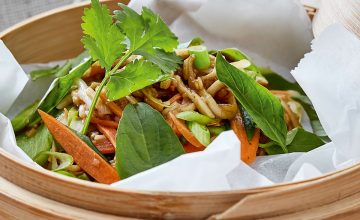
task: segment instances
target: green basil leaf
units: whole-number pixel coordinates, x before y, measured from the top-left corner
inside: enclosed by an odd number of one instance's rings
[[[36,132],[33,136],[29,137],[24,134],[21,134],[16,137],[16,141],[18,146],[32,159],[35,159],[41,152],[45,151],[49,151],[51,147],[53,142],[53,138],[46,126],[42,124],[36,131]],[[40,165],[43,164],[45,158],[45,161],[47,158],[42,157],[42,160],[37,161]]]
[[[38,105],[39,101],[35,101],[34,103],[30,105],[22,111],[14,118],[11,121],[13,128],[14,132],[17,132],[23,129],[28,125],[30,121],[30,117],[36,112]]]
[[[83,63],[83,61],[88,59],[89,58],[89,54],[88,51],[84,51],[76,57],[67,61],[66,62],[58,71],[55,75],[57,77],[61,77],[66,75],[69,74],[69,73],[73,67],[75,67],[82,63]]]
[[[56,65],[56,66],[48,68],[38,69],[40,70],[34,70],[30,72],[30,78],[34,81],[40,78],[51,76],[55,75],[59,70],[60,69],[59,65]]]
[[[123,178],[126,178],[164,163],[169,161],[183,154],[184,152],[183,148],[178,138],[174,133],[161,114],[145,103],[139,103],[135,105],[128,104],[125,108],[117,130],[116,143],[116,164],[119,175]]]
[[[269,84],[267,86],[268,89],[271,90],[291,90],[299,92],[301,94],[305,95],[305,93],[297,82],[290,82],[278,74],[269,69],[263,68],[259,68],[260,71],[263,76],[265,77]]]
[[[219,80],[229,87],[239,102],[249,114],[253,120],[266,136],[278,143],[286,153],[286,139],[287,129],[284,117],[284,110],[278,98],[271,94],[271,92],[264,87],[260,85],[253,79],[245,73],[230,64],[224,59],[219,52],[216,59],[216,69]]]
[[[76,79],[80,78],[91,65],[92,62],[91,59],[88,59],[71,70],[69,74],[55,79],[50,86],[50,87],[45,95],[38,105],[38,109],[40,109],[48,113],[52,111],[63,99],[71,90],[71,88]],[[40,121],[40,117],[37,112],[33,113],[30,118],[30,126],[34,125]]]
[[[135,61],[127,65],[124,70],[110,77],[110,80],[107,85],[107,96],[111,101],[119,99],[128,95],[135,91],[136,91],[145,87],[153,84],[161,80],[163,75],[160,68],[159,68],[152,63],[145,61],[135,60]]]
[[[202,145],[207,146],[210,144],[210,132],[208,128],[204,125],[200,124],[196,122],[187,122],[188,127],[195,137]]]
[[[250,61],[249,57],[238,49],[236,48],[227,48],[220,51],[222,55],[224,55],[226,58],[227,59],[231,61],[238,61],[244,59],[246,59]]]
[[[323,145],[325,143],[321,138],[314,134],[305,130],[302,128],[294,128],[294,129],[288,132],[286,141],[287,143],[287,148],[289,153],[296,152],[307,152],[312,150]],[[285,153],[284,152],[281,148],[281,147],[274,143],[270,143],[272,144],[268,144],[268,146],[264,147],[265,151],[270,155],[279,154]]]
[[[326,133],[321,124],[317,114],[310,100],[307,96],[294,93],[292,97],[294,100],[299,102],[303,107],[310,120],[310,123],[314,133],[318,136],[323,137],[326,142],[329,142],[330,139],[328,138]]]
[[[84,59],[89,57],[87,50],[76,57],[72,59],[67,60],[63,66],[56,65],[56,66],[48,68],[44,68],[36,70],[31,71],[29,75],[30,75],[30,78],[34,81],[41,78],[53,76],[59,77],[67,75],[71,69],[71,68],[76,66],[80,64]]]

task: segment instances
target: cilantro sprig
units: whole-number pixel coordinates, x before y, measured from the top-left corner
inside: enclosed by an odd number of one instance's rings
[[[181,60],[173,51],[178,45],[178,40],[161,18],[150,10],[144,7],[141,14],[135,13],[137,12],[122,4],[118,5],[123,9],[114,12],[115,23],[106,5],[101,5],[98,0],[92,0],[91,8],[85,9],[82,27],[84,35],[82,39],[84,46],[89,52],[94,61],[99,61],[102,67],[106,69],[105,75],[95,94],[82,130],[83,135],[87,132],[97,101],[102,90],[106,86],[107,95],[110,100],[116,100],[128,95],[135,90],[141,89],[147,86],[166,78],[165,76],[179,67]],[[119,68],[131,55],[141,55],[143,58],[128,65],[121,72],[117,71]]]

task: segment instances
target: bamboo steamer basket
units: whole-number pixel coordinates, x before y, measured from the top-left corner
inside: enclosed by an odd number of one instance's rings
[[[313,30],[315,36],[317,36],[328,26],[335,23],[339,23],[343,24],[346,28],[354,33],[360,38],[360,2],[356,0],[321,0],[320,2],[321,8],[317,14],[314,21]]]
[[[32,167],[0,148],[0,219],[7,219],[105,219],[146,218],[161,219],[255,219],[259,218],[286,219],[353,218],[360,215],[360,165],[356,165],[341,171],[330,173],[320,177],[300,182],[278,184],[273,186],[244,190],[192,193],[155,192],[123,190],[101,184],[83,181],[56,174],[46,170],[40,170]],[[87,2],[57,9],[27,20],[1,33],[0,37],[15,56],[19,63],[26,63],[45,62],[70,58],[75,56],[83,50],[80,40],[82,34],[80,25],[84,7],[88,7]],[[116,1],[104,1],[112,9],[116,9]],[[314,8],[307,8],[310,16],[314,15]]]

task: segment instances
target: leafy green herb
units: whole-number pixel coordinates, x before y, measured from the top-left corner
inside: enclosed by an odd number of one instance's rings
[[[46,126],[42,124],[36,131],[36,132],[33,136],[29,137],[24,134],[18,135],[16,138],[17,145],[32,159],[34,160],[41,152],[45,151],[49,151],[52,145],[53,139],[51,135]],[[36,161],[40,164],[42,164],[44,159],[46,160],[47,158],[42,157],[42,160]]]
[[[180,62],[181,64],[181,59],[175,55],[173,51],[178,45],[178,39],[170,30],[163,20],[161,19],[159,15],[154,14],[151,10],[144,7],[140,16],[135,11],[123,4],[118,4],[123,10],[114,12],[115,17],[118,21],[118,25],[125,34],[129,40],[130,44],[128,53],[132,53],[143,56],[145,58],[160,67],[163,72],[168,73],[177,69]]]
[[[126,96],[137,90],[141,89],[154,83],[158,81],[162,77],[162,73],[160,69],[156,66],[150,62],[146,61],[141,61],[137,60],[129,64],[128,64],[124,70],[117,74],[112,75],[109,82],[107,86],[108,91],[106,96],[111,100],[116,100]],[[123,89],[117,89],[121,87]]]
[[[58,171],[66,169],[68,167],[73,164],[74,161],[72,156],[68,154],[64,153],[57,152],[43,151],[45,152],[41,152],[34,160],[36,161],[36,158],[41,157],[44,155],[47,156],[52,156],[56,158],[60,163],[56,168],[51,171]]]
[[[128,104],[125,108],[117,130],[116,143],[116,164],[119,174],[122,178],[126,178],[169,161],[183,154],[184,152],[183,148],[178,138],[159,112],[153,109],[148,105],[144,103],[139,103],[135,105]]]
[[[196,122],[187,122],[188,127],[195,137],[202,145],[207,146],[210,144],[210,132],[208,128],[204,125],[200,124]]]
[[[239,102],[249,114],[258,127],[262,130],[265,135],[280,145],[286,153],[287,152],[286,145],[286,139],[287,129],[284,117],[284,110],[279,100],[266,89],[245,73],[230,64],[224,59],[219,52],[216,59],[216,69],[219,80],[229,87]]]
[[[297,82],[290,82],[288,81],[278,74],[274,72],[269,69],[263,68],[258,68],[259,70],[269,83],[267,87],[270,90],[293,90],[298,92],[301,94],[305,95],[304,91],[302,89]]]
[[[236,48],[227,48],[220,51],[226,58],[227,59],[231,61],[239,61],[243,59],[245,59],[251,62],[251,63],[250,67],[246,68],[249,70],[252,70],[256,72],[258,72],[257,67],[256,65],[252,63],[249,57],[238,49]]]
[[[260,82],[260,84],[267,84],[267,81],[260,71],[258,67],[253,63],[249,57],[238,49],[234,48],[228,48],[220,51],[226,58],[227,59],[231,61],[239,61],[244,59],[248,60],[251,64],[251,65],[243,70],[246,73],[255,79],[256,79],[257,82]]]
[[[178,49],[184,49],[189,47],[194,46],[202,45],[204,42],[204,40],[199,37],[196,37],[194,38],[190,41],[180,44],[179,43]]]
[[[220,51],[226,58],[227,59],[231,61],[238,61],[244,59],[250,60],[249,57],[238,49],[236,48],[225,48],[227,49],[223,49]]]
[[[82,134],[86,133],[94,110],[101,91],[108,83],[107,90],[108,95],[113,100],[120,98],[134,90],[157,82],[167,77],[165,76],[159,77],[160,72],[167,74],[177,69],[182,58],[177,57],[173,50],[177,47],[178,43],[176,36],[170,30],[157,14],[156,16],[150,9],[143,8],[141,15],[137,13],[123,4],[118,5],[124,9],[121,11],[115,11],[116,24],[112,23],[112,18],[106,6],[102,6],[98,0],[92,0],[92,7],[86,10],[83,19],[82,29],[85,35],[82,41],[85,47],[89,50],[93,60],[99,60],[100,64],[106,68],[105,76],[98,88],[96,92],[83,127]],[[144,67],[147,67],[146,61],[142,60],[137,61],[132,64],[127,66],[121,73],[116,74],[117,69],[133,54],[137,55],[141,55],[147,60],[154,64],[150,75],[145,74]],[[131,74],[136,70],[142,70],[142,72],[137,73],[137,77],[134,78],[128,77],[121,80],[129,82],[120,83],[121,76],[117,74],[126,73]],[[125,53],[125,42],[128,42],[128,49]],[[121,55],[121,58],[113,68],[114,63]],[[125,85],[125,87],[117,87],[118,84]]]
[[[40,102],[38,108],[48,113],[54,109],[64,98],[70,91],[73,84],[74,84],[75,80],[81,77],[90,66],[91,64],[91,59],[89,59],[84,62],[71,70],[70,73],[64,76],[55,79],[50,86],[50,87],[47,92],[43,99]],[[36,111],[35,114],[31,116],[31,121],[34,122],[38,121],[40,118]]]
[[[312,133],[307,131],[302,128],[294,128],[294,129],[288,132],[286,141],[287,147],[289,153],[294,152],[307,152],[312,150],[318,147],[323,145],[325,142],[319,137]],[[261,145],[269,155],[280,154],[284,153],[284,152],[281,147],[277,144],[273,142],[263,145]]]
[[[328,143],[330,139],[328,138],[326,133],[322,126],[315,110],[309,98],[306,96],[294,93],[292,96],[292,97],[294,100],[299,102],[303,107],[310,120],[310,123],[314,133],[318,136],[324,137],[323,138],[324,141],[325,139]]]
[[[55,75],[59,70],[60,69],[59,65],[57,65],[55,66],[50,68],[46,68],[37,70],[34,70],[30,72],[30,76],[32,80],[36,80],[40,78],[51,76]]]
[[[219,121],[215,119],[213,119],[207,116],[194,111],[185,111],[177,114],[176,117],[183,120],[191,122],[196,122],[200,124],[205,125],[211,124]]]
[[[30,117],[36,112],[38,105],[39,101],[35,101],[34,103],[30,105],[22,111],[14,118],[11,121],[13,128],[14,132],[17,132],[21,130],[26,127],[29,123],[30,121]]]
[[[125,37],[118,29],[113,23],[113,20],[110,14],[110,12],[106,5],[101,5],[98,0],[91,0],[91,8],[85,9],[84,14],[82,18],[83,22],[81,26],[85,35],[83,36],[82,41],[86,49],[88,49],[90,54],[94,61],[99,59],[100,65],[106,69],[106,70],[110,70],[112,66],[116,59],[122,55],[126,48],[126,45],[122,43],[124,41]]]
[[[84,51],[83,53],[72,59],[67,60],[64,65],[60,67],[61,66],[57,65],[53,67],[40,69],[31,71],[30,74],[31,79],[34,81],[41,78],[53,76],[57,77],[61,77],[67,75],[71,69],[71,68],[76,66],[80,64],[85,58],[89,57],[88,51]]]
[[[20,131],[29,125],[31,127],[40,122],[40,117],[36,110],[40,109],[48,113],[54,112],[56,106],[59,104],[70,91],[73,84],[76,79],[80,78],[91,65],[91,61],[92,60],[88,59],[74,68],[67,74],[61,77],[55,79],[50,86],[48,90],[40,102],[38,101],[28,107],[21,112],[12,120],[12,124],[15,132]],[[77,62],[78,58],[75,58],[76,61],[68,61],[71,65]]]

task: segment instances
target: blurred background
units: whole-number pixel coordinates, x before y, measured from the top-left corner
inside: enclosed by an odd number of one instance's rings
[[[86,1],[91,1],[89,0],[0,0],[0,31],[1,31],[19,22],[37,14],[62,6],[75,3]],[[317,7],[318,3],[318,0],[299,0],[304,4]]]
[[[87,0],[0,0],[0,31],[1,31],[27,18],[46,11],[62,6],[69,4],[81,2]]]

